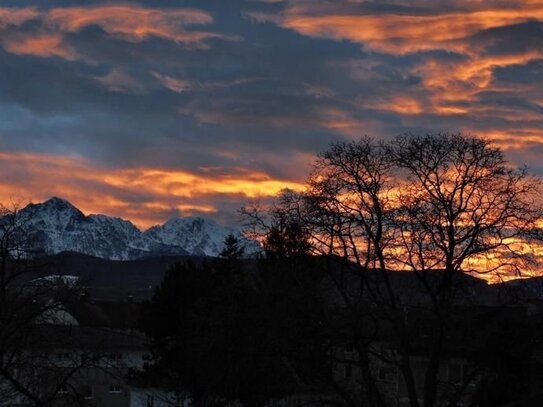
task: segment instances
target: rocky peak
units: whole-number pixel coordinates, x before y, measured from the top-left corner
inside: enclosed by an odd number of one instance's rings
[[[198,217],[174,218],[162,225],[155,226],[142,233],[132,222],[122,219],[98,214],[86,216],[80,210],[65,199],[54,197],[42,203],[31,204],[21,210],[20,214],[25,217],[26,233],[36,235],[46,253],[55,254],[64,251],[70,251],[113,260],[128,260],[161,255],[184,255],[189,254],[198,255],[217,256],[222,249],[225,236],[231,233],[237,233],[234,229],[223,226],[210,219]]]

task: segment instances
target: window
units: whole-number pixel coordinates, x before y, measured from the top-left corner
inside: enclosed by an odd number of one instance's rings
[[[122,393],[122,389],[120,385],[113,385],[109,386],[109,393],[112,394],[117,394]]]

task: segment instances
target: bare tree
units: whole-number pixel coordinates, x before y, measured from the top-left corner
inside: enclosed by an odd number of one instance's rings
[[[451,320],[458,297],[455,281],[464,274],[485,274],[488,278],[499,279],[506,273],[521,273],[534,263],[535,243],[533,238],[542,214],[539,202],[539,181],[527,175],[526,170],[510,167],[500,150],[484,139],[458,134],[439,134],[420,136],[406,134],[384,145],[366,137],[356,142],[334,144],[328,151],[319,154],[304,193],[284,192],[271,212],[271,219],[289,219],[307,234],[313,253],[328,258],[329,274],[344,309],[348,312],[353,343],[356,349],[356,357],[350,361],[361,373],[357,391],[365,405],[384,406],[389,401],[378,379],[378,366],[394,366],[401,373],[411,407],[434,406],[438,403],[438,373],[445,360],[447,338],[452,329]],[[414,334],[409,307],[412,301],[396,280],[400,271],[410,271],[429,314],[428,345],[422,381],[411,351],[419,338]],[[383,331],[391,330],[389,340],[393,346],[386,351],[382,350]],[[261,220],[256,211],[246,210],[250,218]],[[348,363],[339,356],[337,362]]]
[[[21,403],[25,405],[45,406],[60,402],[76,405],[82,401],[82,396],[74,386],[73,380],[82,369],[98,365],[100,361],[89,358],[82,358],[79,353],[66,353],[69,357],[59,358],[56,351],[66,345],[66,334],[58,325],[63,315],[63,303],[80,294],[80,287],[57,277],[47,276],[48,264],[40,258],[41,250],[33,232],[28,226],[30,220],[17,204],[7,205],[0,205],[0,404],[7,405]]]
[[[517,169],[508,164],[499,148],[492,146],[488,140],[456,134],[445,134],[418,136],[409,134],[396,139],[386,150],[404,178],[400,183],[396,220],[394,224],[398,238],[395,243],[394,262],[417,274],[431,298],[436,322],[431,342],[423,394],[424,406],[435,405],[438,371],[441,360],[455,294],[453,279],[457,273],[482,273],[495,280],[502,278],[503,273],[519,276],[534,263],[535,244],[532,235],[542,214],[539,204],[539,181],[527,175],[526,169]],[[437,269],[442,269],[436,284],[429,284],[428,275]]]

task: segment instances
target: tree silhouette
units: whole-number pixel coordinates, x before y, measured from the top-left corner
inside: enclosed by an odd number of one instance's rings
[[[380,381],[378,366],[397,368],[411,406],[431,407],[441,402],[439,391],[439,372],[446,360],[457,305],[475,300],[459,288],[467,275],[480,274],[495,280],[511,275],[518,275],[535,264],[536,233],[541,216],[539,181],[507,163],[501,150],[484,139],[460,134],[430,134],[422,136],[407,134],[385,144],[366,138],[349,143],[336,143],[318,157],[304,193],[284,192],[270,212],[271,219],[288,220],[288,223],[270,224],[267,229],[271,247],[278,253],[289,253],[282,245],[284,241],[304,242],[304,251],[329,259],[321,263],[334,285],[345,319],[349,320],[350,341],[356,351],[349,362],[361,373],[353,391],[353,383],[337,383],[338,393],[358,394],[365,406],[384,406],[389,402]],[[425,350],[423,367],[413,359],[413,349],[421,346],[423,340]],[[415,301],[424,303],[425,314],[418,319],[409,311]],[[390,349],[382,351],[378,343],[389,334]],[[266,225],[256,211],[245,210],[260,225]],[[419,322],[425,325],[423,338],[413,332]],[[300,233],[304,239],[275,238]],[[287,228],[290,224],[296,226],[291,233]],[[408,275],[398,271],[411,271]]]
[[[239,238],[232,234],[228,234],[224,240],[224,246],[219,255],[219,257],[224,259],[231,260],[239,260],[244,256],[245,252],[245,247],[241,243]]]
[[[58,361],[54,350],[62,346],[66,338],[50,327],[58,322],[57,313],[63,310],[63,303],[79,296],[80,288],[76,285],[63,283],[62,279],[45,279],[50,266],[40,256],[42,252],[35,235],[27,227],[29,218],[20,211],[17,204],[10,205],[0,205],[0,404],[17,402],[26,405],[45,406],[53,403],[77,405],[83,402],[83,396],[76,385],[78,373],[87,368],[98,366],[100,361],[91,358],[81,359],[78,354],[69,360]]]

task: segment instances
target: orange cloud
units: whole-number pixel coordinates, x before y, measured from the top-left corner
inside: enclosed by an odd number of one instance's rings
[[[543,59],[543,50],[539,47],[521,44],[517,47],[508,46],[492,52],[499,44],[493,33],[502,28],[501,35],[506,37],[508,27],[526,22],[543,21],[543,0],[481,1],[462,1],[449,4],[427,0],[414,0],[398,11],[372,12],[355,2],[345,1],[332,2],[292,1],[286,0],[284,11],[273,14],[258,12],[245,14],[254,21],[273,23],[306,36],[350,41],[362,45],[364,50],[374,53],[360,60],[353,60],[345,64],[352,80],[361,84],[388,80],[387,73],[379,68],[382,63],[387,68],[387,62],[380,62],[380,54],[393,55],[418,54],[414,64],[402,69],[401,64],[396,67],[400,73],[421,80],[416,88],[384,88],[372,98],[361,97],[344,101],[355,109],[374,109],[400,116],[403,127],[443,129],[444,120],[454,119],[454,130],[461,130],[488,137],[496,141],[502,148],[516,150],[543,143],[542,119],[540,109],[542,105],[543,93],[538,83],[522,82],[509,85],[497,82],[496,70],[519,67]],[[353,115],[336,113],[332,116],[318,115],[315,124],[351,136],[358,136],[363,128],[367,133],[367,123],[350,119]],[[445,51],[449,57],[425,51]],[[481,121],[481,127],[473,125],[477,121]],[[406,5],[404,1],[395,4]]]
[[[63,37],[58,34],[40,34],[36,35],[25,35],[13,37],[5,39],[3,45],[6,51],[19,55],[31,55],[43,57],[57,56],[69,60],[74,60],[79,58],[78,54],[68,45],[63,42]]]
[[[204,46],[204,41],[220,35],[206,32],[185,30],[187,26],[194,25],[210,24],[214,20],[210,14],[200,10],[179,8],[169,9],[153,9],[130,5],[111,5],[109,6],[81,7],[58,8],[51,10],[45,18],[46,24],[63,32],[75,32],[92,25],[98,26],[110,35],[122,38],[129,41],[139,42],[150,37],[156,37],[168,39],[179,43],[190,44],[197,46]]]
[[[330,38],[360,43],[372,50],[380,53],[403,54],[429,50],[465,51],[467,46],[462,40],[481,31],[537,19],[543,19],[543,3],[539,2],[526,3],[520,6],[514,5],[509,7],[455,11],[451,12],[429,14],[427,10],[418,14],[412,13],[369,14],[346,12],[342,13],[341,7],[324,7],[316,12],[311,2],[288,7],[281,15],[266,15],[262,13],[246,13],[258,21],[270,21],[308,36]]]
[[[413,97],[405,96],[398,95],[393,97],[389,100],[387,100],[380,102],[375,102],[371,101],[365,103],[366,107],[373,108],[373,109],[390,111],[396,113],[404,115],[418,115],[424,113],[425,110],[424,107],[420,101]]]
[[[530,145],[535,145],[543,143],[543,128],[520,127],[520,123],[518,129],[511,129],[482,131],[472,130],[472,133],[476,133],[489,139],[490,139],[502,148],[506,150],[516,150],[523,151],[523,155],[524,159],[531,157],[534,162],[540,161],[540,155],[537,153],[531,153],[526,147]]]
[[[436,59],[429,59],[414,69],[414,73],[421,75],[427,88],[441,90],[443,97],[452,100],[464,100],[475,92],[486,89],[492,86],[493,77],[493,73],[496,68],[525,64],[531,61],[543,58],[543,51],[531,51],[524,53],[516,53],[499,56],[492,56],[474,55],[469,60],[458,62],[450,62],[440,61]]]
[[[0,29],[6,28],[10,26],[19,26],[28,21],[37,18],[39,15],[38,11],[34,8],[0,8]]]
[[[80,158],[38,154],[0,152],[0,167],[5,175],[0,183],[0,201],[14,200],[43,200],[55,195],[66,198],[87,213],[101,213],[128,218],[143,228],[165,221],[167,217],[179,211],[186,215],[201,213],[215,213],[221,210],[214,202],[231,200],[232,205],[241,205],[240,200],[252,198],[271,198],[284,188],[301,189],[301,184],[273,178],[266,174],[245,169],[238,169],[231,173],[203,170],[201,175],[182,170],[171,170],[151,168],[110,169],[96,166],[86,160]]]
[[[169,195],[181,198],[189,198],[215,194],[238,195],[248,198],[255,198],[263,196],[274,196],[282,189],[287,188],[298,189],[302,188],[299,184],[273,179],[263,173],[246,171],[242,174],[233,175],[224,175],[217,177],[204,176],[182,171],[169,171],[153,169],[135,169],[117,171],[114,175],[105,177],[104,181],[109,185],[121,188],[136,189],[142,188],[153,195]]]
[[[188,26],[209,24],[213,22],[213,17],[205,11],[187,8],[157,9],[133,5],[107,5],[101,6],[54,8],[47,10],[39,11],[34,8],[0,8],[0,29],[21,25],[30,20],[39,20],[42,24],[38,33],[12,33],[0,36],[0,41],[8,52],[21,55],[33,55],[41,57],[58,56],[69,60],[80,59],[85,59],[66,43],[66,34],[80,31],[88,26],[98,26],[111,36],[132,42],[140,42],[152,37],[163,38],[183,45],[199,48],[208,48],[207,40],[214,38],[227,38],[219,34],[196,30],[189,30]]]

